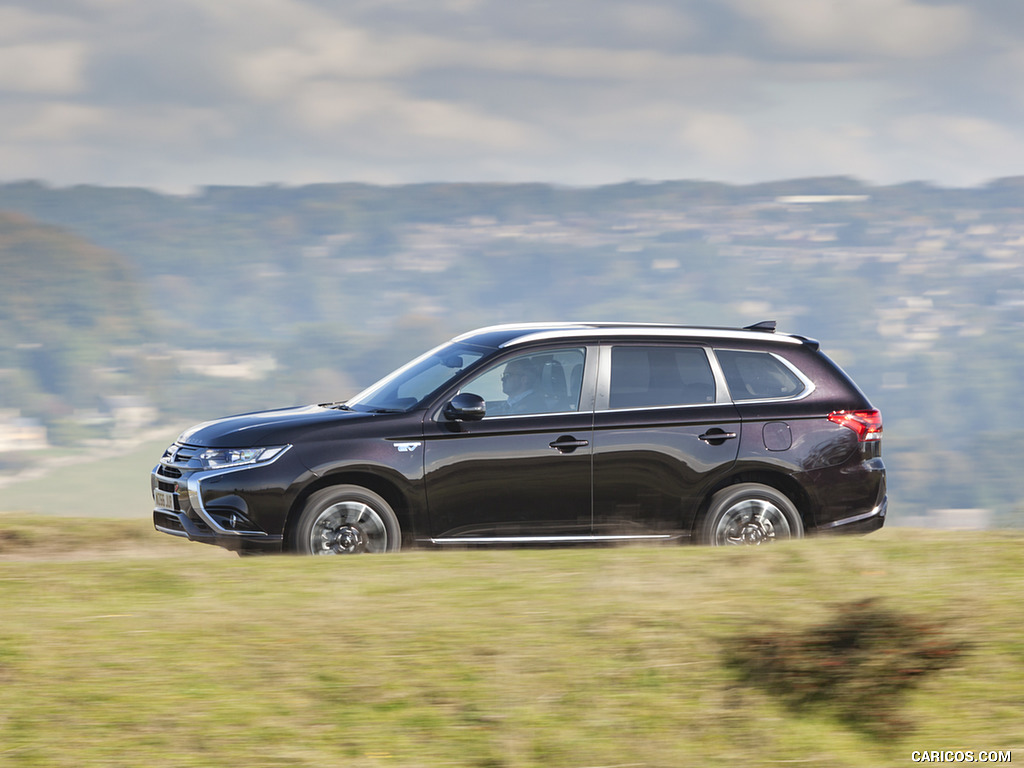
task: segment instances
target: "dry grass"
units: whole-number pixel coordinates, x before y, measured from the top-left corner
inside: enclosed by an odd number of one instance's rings
[[[70,561],[67,554],[0,563],[0,764],[14,766],[517,766],[598,766],[765,765],[789,762],[836,766],[905,765],[913,748],[1012,749],[1019,746],[1024,670],[1024,538],[1001,535],[942,535],[896,530],[862,539],[810,540],[754,550],[656,548],[419,552],[391,556],[326,559],[281,557],[240,559],[153,533],[131,543],[130,553]],[[904,704],[917,729],[912,735],[876,738],[829,711],[795,711],[764,688],[746,685],[724,660],[728,640],[764,629],[808,627],[829,619],[839,604],[873,597],[942,624],[950,637],[973,645],[957,666],[927,678]],[[139,557],[149,546],[166,546],[162,557]]]
[[[155,532],[151,520],[45,517],[36,515],[8,513],[0,515],[0,561],[51,560],[84,560],[100,558],[177,556],[189,553],[194,554],[197,545]],[[229,553],[210,547],[206,547],[213,553],[227,557]]]

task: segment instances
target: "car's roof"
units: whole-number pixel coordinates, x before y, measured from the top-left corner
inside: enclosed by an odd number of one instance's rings
[[[623,322],[549,322],[496,325],[478,329],[458,336],[454,341],[498,348],[509,347],[535,341],[562,339],[646,338],[657,339],[728,339],[779,343],[784,344],[809,344],[817,347],[817,342],[798,335],[775,333],[775,321],[766,321],[755,325],[740,328]]]

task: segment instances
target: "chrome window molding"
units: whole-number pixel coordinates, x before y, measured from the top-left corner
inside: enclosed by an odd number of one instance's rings
[[[686,409],[715,407],[720,403],[693,403],[691,404],[658,405],[652,406],[637,406],[600,409],[599,413],[621,413],[675,410]]]
[[[600,371],[595,409],[603,413],[642,412],[696,408],[732,404],[739,405],[790,402],[798,401],[809,397],[815,390],[816,384],[791,362],[780,355],[769,351],[740,349],[731,350],[727,347],[711,347],[697,343],[689,345],[703,348],[707,356],[714,378],[716,390],[715,401],[711,403],[684,403],[634,407],[610,408],[610,386],[611,352],[614,341],[601,346],[599,367]],[[803,386],[800,392],[782,397],[733,400],[722,366],[715,353],[719,350],[728,351],[753,352],[770,355],[794,374]],[[630,342],[632,346],[643,346],[649,342],[639,340]]]
[[[515,414],[486,414],[478,423],[496,420],[534,418],[548,416],[552,416],[567,415],[583,413],[589,413],[590,410],[580,410],[558,411],[548,411],[535,413]]]
[[[716,356],[715,364],[722,373],[722,383],[728,396],[728,401],[738,405],[789,402],[798,401],[809,397],[816,389],[815,383],[790,361],[773,352],[758,350],[738,349],[734,350],[724,347],[716,347],[714,351],[731,351],[766,354],[770,355],[783,365],[800,380],[804,387],[798,394],[779,397],[739,399],[732,398],[724,373]]]
[[[487,414],[476,424],[496,421],[500,419],[522,419],[590,413],[594,410],[595,381],[597,377],[599,347],[592,342],[571,346],[562,346],[552,347],[550,351],[556,351],[571,348],[578,348],[584,350],[584,364],[579,405],[576,410],[555,411],[521,414]],[[449,390],[439,401],[439,405],[432,415],[431,420],[435,422],[445,421],[444,410],[446,405],[455,395],[465,391],[465,379],[453,391]],[[510,360],[512,355],[494,355],[477,368],[466,373],[467,378],[475,377]],[[544,353],[545,349],[537,349],[536,354]]]
[[[641,412],[697,408],[731,404],[727,389],[723,370],[709,347],[698,342],[674,344],[664,344],[665,339],[646,340],[629,342],[629,346],[684,346],[703,349],[708,361],[714,379],[715,391],[715,401],[710,403],[684,403],[647,406],[634,406],[615,408],[609,407],[610,397],[611,354],[614,342],[602,345],[600,351],[599,374],[595,410],[604,413]]]

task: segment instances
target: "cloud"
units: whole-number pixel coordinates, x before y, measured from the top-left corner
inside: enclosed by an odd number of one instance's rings
[[[688,151],[711,162],[729,167],[748,163],[753,159],[751,155],[756,140],[747,123],[735,115],[709,112],[701,112],[691,116],[684,121],[679,133],[680,141]]]
[[[66,35],[77,26],[73,20],[60,15],[44,13],[14,6],[0,7],[0,44],[23,43],[26,39],[51,38],[57,35]]]
[[[387,140],[394,142],[388,151],[404,155],[411,151],[429,151],[423,141],[436,140],[480,147],[490,147],[497,150],[528,150],[535,137],[525,124],[488,115],[472,108],[449,102],[415,98],[387,85],[365,83],[312,82],[303,85],[291,93],[288,105],[304,129],[334,142],[344,143],[360,137],[364,145]],[[417,140],[412,148],[403,143],[410,140]]]
[[[635,82],[640,78],[661,81],[692,77],[750,72],[755,65],[741,57],[666,52],[641,48],[571,45],[486,37],[463,39],[443,34],[373,32],[329,17],[319,19],[313,28],[295,27],[283,30],[270,46],[247,46],[233,55],[233,70],[240,85],[256,98],[273,99],[289,92],[296,84],[313,79],[397,79],[437,71],[491,72],[552,78]]]
[[[34,104],[30,107],[16,110],[0,109],[0,117],[5,125],[4,136],[6,140],[35,144],[73,141],[103,126],[104,120],[103,110],[93,107],[61,102],[43,102]]]
[[[899,58],[928,58],[948,53],[965,44],[970,36],[973,20],[968,6],[922,4],[911,0],[846,0],[842,2],[825,2],[821,0],[727,0],[730,6],[741,14],[762,24],[769,37],[780,45],[802,53],[881,56]]]
[[[299,84],[309,81],[340,78],[349,79],[368,79],[391,78],[411,72],[424,63],[422,40],[411,44],[406,41],[376,40],[364,31],[333,23],[330,27],[301,31],[285,45],[279,44],[270,47],[241,51],[234,56],[232,67],[238,83],[253,97],[263,100],[271,100],[284,97]]]
[[[0,46],[0,91],[28,94],[70,94],[81,89],[85,46],[76,42],[56,42]]]
[[[11,0],[0,9],[0,140],[3,174],[31,175],[60,183],[249,183],[362,179],[394,182],[436,180],[535,180],[576,183],[699,176],[728,182],[845,172],[881,182],[916,178],[962,181],[1024,172],[1024,99],[1014,85],[1024,71],[1024,13],[1013,6],[952,0],[637,0],[563,0],[555,5],[539,0],[380,0],[339,4],[326,0]]]
[[[934,113],[923,113],[895,118],[888,129],[892,140],[919,162],[922,157],[932,158],[927,167],[920,170],[917,178],[933,179],[951,179],[960,184],[969,185],[1020,172],[1024,164],[1024,139],[1019,132],[991,120],[971,115]]]

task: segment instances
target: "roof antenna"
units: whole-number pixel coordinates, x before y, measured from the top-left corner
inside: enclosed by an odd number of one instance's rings
[[[777,322],[774,320],[769,320],[756,323],[756,324],[744,327],[744,330],[774,333],[776,330]]]

